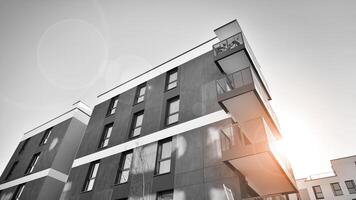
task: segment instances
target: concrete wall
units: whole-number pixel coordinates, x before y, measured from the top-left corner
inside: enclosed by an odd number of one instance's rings
[[[156,192],[174,188],[174,198],[179,200],[192,199],[224,199],[225,195],[222,184],[228,186],[234,193],[236,200],[246,196],[251,190],[247,185],[242,175],[237,171],[230,168],[222,162],[218,129],[222,124],[231,123],[230,119],[186,132],[172,138],[172,142],[175,148],[173,152],[171,173],[163,175],[154,175],[154,171],[157,153],[157,142],[134,149],[134,159],[128,183],[116,185],[114,184],[121,155],[117,154],[100,160],[100,166],[93,190],[89,192],[81,192],[90,163],[72,168],[68,181],[60,200],[87,200],[92,199],[111,200],[130,197],[132,199],[155,199]],[[136,88],[131,89],[119,95],[119,102],[116,113],[111,116],[106,116],[111,101],[106,101],[95,106],[81,145],[77,154],[77,158],[94,153],[98,151],[98,145],[104,126],[109,123],[114,123],[112,134],[109,143],[109,147],[128,142],[132,116],[136,111],[144,110],[144,116],[141,136],[147,135],[165,128],[166,100],[179,95],[180,100],[179,124],[222,109],[217,102],[215,81],[223,76],[214,63],[212,52],[208,52],[178,67],[179,77],[179,87],[165,92],[166,73],[147,81],[147,88],[144,102],[136,105],[134,103]]]

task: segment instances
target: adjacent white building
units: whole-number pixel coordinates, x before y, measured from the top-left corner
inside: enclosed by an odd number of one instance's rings
[[[356,184],[355,186],[356,178],[356,155],[347,157],[331,160],[333,172],[330,173],[311,176],[307,178],[297,180],[297,185],[299,190],[300,198],[303,200],[314,200],[318,199],[335,200],[356,200]]]

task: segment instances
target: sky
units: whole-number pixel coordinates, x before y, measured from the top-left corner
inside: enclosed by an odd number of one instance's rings
[[[272,99],[271,103],[279,119],[284,137],[285,150],[291,160],[297,179],[313,174],[331,171],[329,159],[356,154],[356,103],[356,69],[355,65],[356,29],[356,1],[336,0],[301,0],[297,1],[271,0],[191,1],[181,0],[177,1],[95,0],[59,1],[55,0],[0,0],[0,173],[4,169],[21,138],[23,133],[69,109],[74,102],[82,100],[93,108],[97,95],[215,36],[214,29],[234,19],[238,20],[261,67],[271,90]]]

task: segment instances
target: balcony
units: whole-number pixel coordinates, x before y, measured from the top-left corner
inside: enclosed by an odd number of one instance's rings
[[[229,74],[220,79],[216,81],[217,91],[217,98],[219,103],[225,111],[230,113],[234,118],[237,122],[243,126],[244,122],[260,117],[263,117],[267,121],[273,132],[278,139],[281,137],[279,129],[279,125],[278,120],[269,102],[268,97],[265,90],[261,85],[260,81],[252,68],[253,67],[248,67],[231,74]]]
[[[262,86],[266,91],[267,96],[269,100],[271,99],[269,89],[262,72],[261,68],[256,59],[243,33],[240,32],[228,38],[221,41],[213,46],[214,60],[216,64],[222,73],[226,74],[230,74],[250,66],[256,71],[256,75],[260,80]]]
[[[253,197],[258,198],[272,197],[269,195],[277,195],[297,192],[296,185],[290,163],[286,157],[277,151],[276,143],[277,141],[271,132],[269,127],[263,118],[258,118],[246,122],[247,130],[241,128],[235,124],[220,130],[220,137],[222,153],[222,160],[229,165],[235,168],[245,176],[249,186],[255,190],[261,197]]]

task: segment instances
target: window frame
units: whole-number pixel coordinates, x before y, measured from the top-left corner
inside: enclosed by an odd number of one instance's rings
[[[25,188],[25,184],[21,184],[16,188],[15,192],[12,197],[11,200],[19,200]]]
[[[155,167],[155,173],[154,173],[156,176],[171,173],[172,171],[172,158],[173,150],[172,152],[173,146],[172,141],[172,137],[171,137],[158,141],[157,151]],[[171,148],[170,157],[164,158],[162,158],[163,144],[165,144],[166,143],[171,143]],[[170,167],[168,172],[160,173],[160,163],[165,161],[169,160],[170,160]]]
[[[168,189],[170,190],[166,190],[157,192],[156,196],[156,200],[160,200],[159,199],[162,195],[171,194],[172,194],[172,200],[173,200],[174,196],[174,189]]]
[[[142,111],[135,112],[132,117],[131,122],[129,138],[132,139],[130,138],[135,138],[140,136],[142,131],[144,116],[144,110],[140,110]],[[142,114],[142,120],[141,125],[137,126],[137,120],[139,116],[141,116]],[[134,135],[135,130],[137,129],[140,128],[140,131],[138,135]]]
[[[129,150],[127,151],[122,153],[119,164],[115,181],[115,184],[124,184],[129,182],[130,175],[130,171],[132,166],[133,160],[133,150]],[[124,171],[128,171],[129,173],[126,181],[125,182],[121,182],[121,177]],[[128,155],[130,155],[131,153],[131,160],[130,164],[128,168],[124,168],[126,163],[126,159]]]
[[[322,191],[322,189],[320,185],[315,185],[317,186],[312,186],[313,191],[316,199],[324,199],[325,198],[324,195]],[[317,188],[321,189],[320,190],[320,192],[317,192],[316,189]],[[321,194],[321,196],[318,196],[318,194]]]
[[[11,166],[10,170],[7,174],[4,180],[8,180],[12,174],[19,162],[18,160],[14,162]]]
[[[42,137],[39,145],[42,146],[40,145],[45,145],[48,141],[48,140],[51,135],[53,128],[53,127],[46,129],[43,136]]]
[[[342,196],[343,194],[343,192],[341,186],[339,182],[332,182],[334,183],[330,183],[330,185],[334,194],[334,196]],[[336,185],[337,187],[338,185],[339,189],[335,188]],[[337,193],[340,192],[342,193]]]
[[[349,194],[356,194],[356,186],[355,181],[351,179],[352,180],[346,180],[345,183],[346,187],[348,190]],[[353,187],[348,187],[348,184],[346,183],[351,183]],[[351,190],[355,190],[353,192],[349,191]]]
[[[166,126],[171,126],[176,124],[179,123],[180,105],[180,96],[176,96],[174,97],[173,97],[167,100],[166,107],[165,125]],[[178,101],[178,111],[173,113],[170,113],[170,105],[175,102]],[[178,117],[177,121],[176,121],[172,123],[168,123],[169,121],[169,117],[174,116],[172,115],[176,115],[177,113]]]
[[[147,84],[145,81],[145,83],[138,85],[136,91],[134,102],[134,105],[139,104],[145,101],[145,97],[147,90]],[[142,89],[145,88],[145,90],[143,94],[142,95],[140,94]],[[143,98],[140,102],[139,100],[142,96]]]
[[[179,77],[178,68],[174,68],[167,72],[166,78],[165,91],[169,91],[178,87],[179,81]],[[176,80],[170,81],[170,76],[174,74],[176,73]],[[175,84],[177,85],[171,88],[169,88],[169,85],[173,83],[177,83]]]
[[[23,143],[20,149],[18,154],[20,154],[18,155],[22,154],[28,144],[28,143],[30,140],[30,138],[27,138]]]
[[[103,129],[102,132],[99,143],[98,148],[98,149],[102,149],[107,147],[109,146],[109,142],[113,131],[113,127],[114,123],[108,123],[110,124],[106,124]],[[108,140],[107,145],[104,146],[106,140]],[[111,128],[110,134],[108,134],[110,129]]]
[[[25,174],[31,174],[36,166],[36,165],[38,162],[40,156],[40,152],[36,153],[32,156],[32,157],[28,166],[26,169]]]
[[[100,166],[100,160],[96,160],[98,161],[91,162],[89,166],[85,180],[83,185],[82,192],[89,192],[93,190],[95,185],[96,178],[98,174]],[[89,189],[90,182],[92,181],[93,179],[93,184],[91,188]],[[97,164],[97,167],[95,175],[93,177],[94,171]]]
[[[116,96],[112,98],[111,98],[108,110],[107,109],[107,113],[106,116],[110,116],[115,114],[117,110],[119,101],[118,98],[119,100],[119,95]]]

